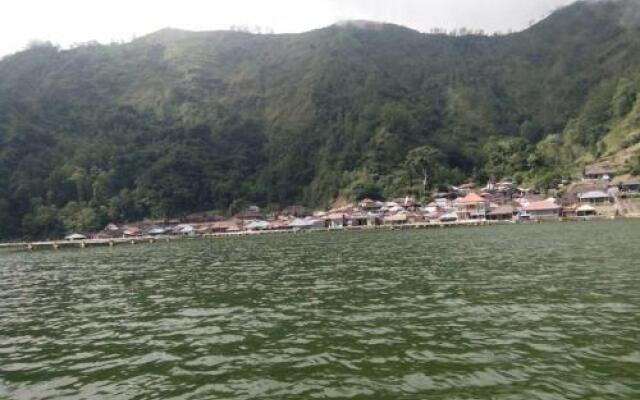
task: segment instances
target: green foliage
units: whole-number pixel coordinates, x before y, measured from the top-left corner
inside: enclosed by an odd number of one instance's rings
[[[528,142],[532,143],[536,143],[542,139],[544,134],[544,130],[542,126],[536,121],[526,120],[520,127],[520,136],[527,140]]]
[[[367,171],[357,171],[346,175],[345,181],[348,181],[349,183],[341,194],[343,197],[353,199],[357,201],[367,198],[374,199],[374,200],[383,198],[383,189]]]
[[[570,122],[566,131],[567,136],[570,141],[577,144],[594,153],[597,153],[597,144],[605,135],[609,131],[612,114],[611,110],[612,106],[611,100],[614,94],[615,86],[610,82],[606,82],[598,87],[587,101],[579,116]]]
[[[94,232],[100,229],[106,225],[107,220],[100,210],[96,210],[85,203],[70,202],[59,213],[66,232],[82,232],[86,233],[90,232]]]
[[[442,156],[439,150],[427,145],[416,148],[410,151],[407,155],[405,163],[412,176],[417,176],[421,181],[421,197],[425,198],[434,181],[439,161],[441,160]]]
[[[640,131],[630,134],[622,143],[622,148],[627,148],[639,143],[640,143]]]
[[[519,172],[526,172],[530,169],[529,158],[532,148],[525,139],[516,137],[502,138],[493,137],[488,140],[483,149],[484,154],[486,158],[485,170],[487,174],[495,179],[499,179],[505,177],[512,177]]]
[[[29,213],[25,215],[22,224],[31,237],[40,238],[56,238],[62,236],[65,232],[65,227],[61,219],[60,219],[58,210],[51,206],[37,205]]]
[[[573,152],[572,147],[565,144],[563,136],[557,135],[549,135],[533,149],[527,149],[526,164],[529,172],[525,174],[515,174],[514,178],[521,178],[532,186],[542,190],[555,188],[563,179],[572,179],[575,175],[576,168],[573,162],[577,157]]]
[[[626,168],[628,173],[635,176],[640,176],[640,153],[635,153],[627,162]]]
[[[238,214],[246,210],[251,204],[247,201],[243,199],[235,199],[229,206],[228,210],[228,214],[229,216],[233,216]]]
[[[627,115],[632,109],[636,101],[640,88],[637,83],[627,78],[623,78],[619,82],[612,101],[613,112],[615,117],[621,118]]]

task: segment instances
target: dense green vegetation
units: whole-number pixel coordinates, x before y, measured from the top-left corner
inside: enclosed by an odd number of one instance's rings
[[[376,197],[424,193],[433,188],[470,179],[513,177],[544,188],[576,173],[580,163],[626,147],[640,124],[640,15],[635,0],[573,4],[523,32],[505,36],[455,36],[424,34],[397,26],[369,23],[350,23],[296,35],[255,35],[238,32],[195,33],[166,29],[127,44],[106,46],[90,44],[65,51],[44,43],[0,60],[0,237],[52,237],[67,231],[86,231],[99,228],[109,221],[131,221],[146,217],[177,217],[191,212],[216,209],[226,212],[231,205],[250,203],[278,206],[300,203],[310,206],[324,206],[337,197]]]

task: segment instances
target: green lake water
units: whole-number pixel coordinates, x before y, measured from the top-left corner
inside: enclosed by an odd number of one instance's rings
[[[640,399],[640,221],[602,222],[528,225],[365,233],[326,233],[197,240],[107,248],[12,253],[0,252],[0,398],[19,399],[317,399],[321,398],[408,399]]]

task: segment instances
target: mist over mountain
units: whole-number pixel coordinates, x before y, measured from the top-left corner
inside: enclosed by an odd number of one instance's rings
[[[395,25],[359,21],[344,23],[301,34],[257,35],[240,32],[193,32],[165,29],[123,45],[88,45],[64,51],[45,43],[0,60],[0,237],[53,235],[63,231],[96,229],[107,222],[180,216],[192,212],[216,209],[225,212],[247,203],[277,206],[296,204],[323,206],[340,196],[348,198],[418,194],[420,182],[406,163],[410,151],[427,145],[440,153],[432,172],[432,187],[478,179],[512,177],[545,190],[561,179],[575,175],[583,164],[632,146],[640,139],[640,5],[632,0],[580,2],[564,8],[523,32],[500,36],[426,34]]]

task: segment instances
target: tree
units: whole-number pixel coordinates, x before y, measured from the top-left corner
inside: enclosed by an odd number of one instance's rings
[[[238,214],[246,210],[250,206],[249,202],[243,199],[235,199],[230,205],[228,209],[228,214],[229,216],[233,216]]]
[[[629,174],[634,175],[640,175],[640,153],[636,154],[631,158],[627,161],[627,169]]]
[[[516,172],[525,172],[528,168],[528,155],[532,152],[526,140],[522,138],[493,138],[487,142],[483,149],[486,158],[485,171],[491,177],[497,179],[508,177],[513,177]]]
[[[614,115],[617,117],[624,117],[631,111],[635,103],[639,89],[637,83],[623,77],[618,84],[616,91],[612,100],[612,104]]]
[[[377,200],[383,199],[382,189],[373,176],[367,170],[359,170],[351,173],[345,174],[349,177],[347,179],[351,181],[349,185],[343,190],[342,194],[344,197],[359,201],[366,198]]]
[[[406,158],[405,164],[409,169],[411,173],[419,176],[422,180],[422,198],[426,197],[427,192],[433,182],[434,173],[442,154],[436,149],[428,145],[426,146],[419,147],[409,152]]]
[[[87,233],[96,231],[103,227],[106,222],[103,216],[90,207],[85,203],[69,202],[60,212],[59,218],[62,220],[66,232],[82,232]]]
[[[54,207],[36,205],[33,210],[24,217],[22,224],[24,232],[27,236],[35,238],[53,238],[61,236],[65,231],[65,227],[59,215],[58,210]]]

